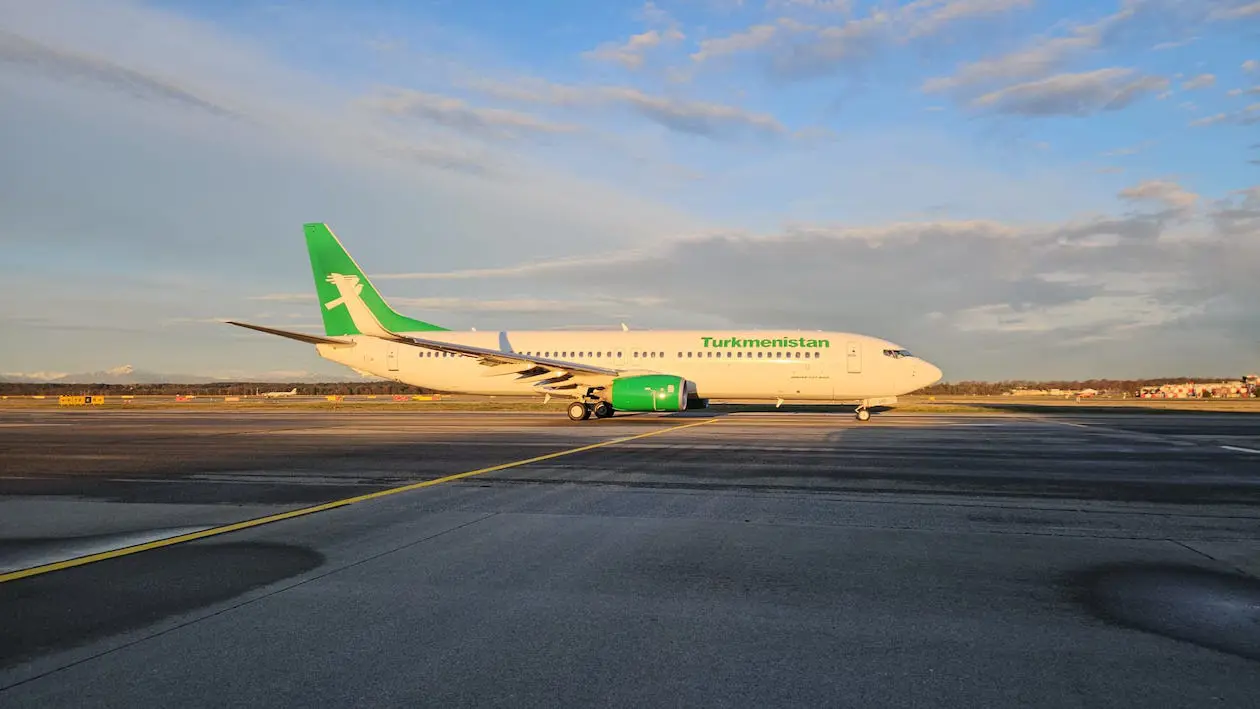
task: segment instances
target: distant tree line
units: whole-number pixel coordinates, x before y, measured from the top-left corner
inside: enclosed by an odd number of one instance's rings
[[[245,396],[275,391],[288,391],[296,387],[299,395],[390,395],[397,394],[414,395],[435,393],[424,388],[391,382],[374,382],[286,383],[279,382],[267,383],[248,382],[242,383],[213,383],[191,384],[166,383],[160,384],[74,384],[52,383],[0,383],[0,395],[17,396],[43,395],[50,396],[88,394],[99,394],[109,396],[135,395],[140,396],[156,395]]]

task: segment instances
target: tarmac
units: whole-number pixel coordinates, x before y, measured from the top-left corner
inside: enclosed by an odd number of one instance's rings
[[[0,410],[0,704],[6,707],[265,706],[1253,706],[1260,693],[1260,416],[1252,414],[938,415],[884,412],[865,424],[839,413],[701,411],[571,423],[559,413]]]

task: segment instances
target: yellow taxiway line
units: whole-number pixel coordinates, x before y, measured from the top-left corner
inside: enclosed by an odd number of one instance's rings
[[[692,427],[713,423],[718,419],[707,419],[699,422],[680,425],[556,452],[419,482],[308,507],[203,530],[136,545],[0,574],[0,584],[12,581],[192,541],[225,534],[284,520],[307,515],[454,481],[474,476],[530,464]]]

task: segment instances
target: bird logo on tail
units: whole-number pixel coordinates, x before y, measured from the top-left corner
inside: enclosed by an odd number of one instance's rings
[[[333,273],[326,277],[325,281],[337,287],[340,297],[323,304],[326,309],[331,310],[339,306],[345,305],[349,308],[348,302],[349,298],[361,299],[361,293],[364,287],[358,276]]]

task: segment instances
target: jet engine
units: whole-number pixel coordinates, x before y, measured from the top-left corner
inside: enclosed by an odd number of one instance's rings
[[[621,411],[681,411],[686,409],[688,394],[688,382],[684,378],[673,375],[648,374],[635,376],[621,377],[612,380],[610,402],[614,409]]]

